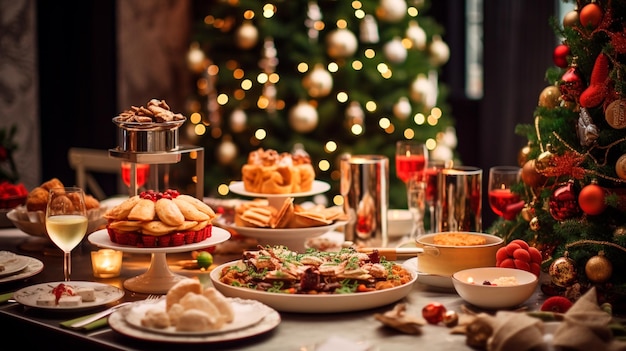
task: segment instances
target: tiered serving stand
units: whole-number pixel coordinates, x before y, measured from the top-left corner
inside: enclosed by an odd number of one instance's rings
[[[131,163],[130,174],[131,183],[128,195],[133,196],[137,194],[136,179],[136,167],[138,163],[151,165],[149,182],[155,191],[166,190],[169,184],[159,184],[159,167],[181,162],[182,154],[193,153],[196,161],[196,198],[203,199],[204,161],[204,148],[197,146],[186,145],[178,146],[178,129],[186,120],[158,123],[119,122],[116,118],[112,120],[118,127],[118,144],[116,148],[109,150],[109,156]],[[147,248],[119,245],[110,241],[106,229],[95,232],[89,236],[89,241],[99,247],[108,248],[130,253],[151,253],[150,267],[145,273],[124,281],[124,287],[132,291],[143,293],[165,294],[175,284],[185,277],[172,272],[167,263],[166,254],[196,250],[216,245],[229,239],[230,235],[226,230],[213,226],[211,237],[201,242],[171,247],[163,247]]]

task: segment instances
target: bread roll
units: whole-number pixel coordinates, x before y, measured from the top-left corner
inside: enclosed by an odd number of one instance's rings
[[[166,295],[166,310],[169,310],[172,305],[179,302],[180,299],[185,296],[188,292],[192,292],[198,294],[202,294],[202,286],[198,280],[190,278],[186,278],[179,281],[173,286],[169,289]]]
[[[233,308],[227,298],[218,291],[213,287],[209,287],[203,291],[203,295],[211,301],[217,308],[219,312],[224,318],[226,323],[229,323],[233,321],[235,317]]]

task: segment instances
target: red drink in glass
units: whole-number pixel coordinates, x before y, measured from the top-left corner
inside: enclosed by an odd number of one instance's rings
[[[136,164],[136,175],[137,187],[142,187],[146,182],[149,176],[150,165],[146,164]],[[126,162],[122,162],[121,171],[122,179],[126,186],[130,186],[131,182],[130,178],[131,178],[130,174],[131,164]]]
[[[425,194],[427,203],[432,203],[435,201],[437,190],[437,176],[440,170],[437,168],[431,167],[424,170],[424,175],[426,183],[426,190]]]
[[[493,189],[488,192],[488,198],[490,206],[494,213],[506,219],[509,219],[513,217],[519,212],[517,206],[510,206],[521,201],[519,195],[514,193],[509,189]]]
[[[400,155],[396,155],[395,159],[396,165],[396,169],[397,177],[405,183],[407,183],[411,176],[412,176],[416,173],[419,173],[423,171],[426,163],[426,159],[424,155],[412,155],[408,156]]]

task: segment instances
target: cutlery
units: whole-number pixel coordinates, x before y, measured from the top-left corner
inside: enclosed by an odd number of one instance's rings
[[[79,328],[87,325],[99,319],[107,316],[124,306],[125,306],[130,304],[134,302],[124,302],[103,311],[95,314],[85,319],[75,323],[70,326],[73,328]],[[154,295],[150,294],[145,300],[146,301],[154,302],[158,301],[161,297],[160,295]]]
[[[360,248],[356,248],[358,252],[370,254],[376,250],[380,256],[385,256],[387,260],[391,261],[404,258],[409,258],[416,257],[416,255],[425,253],[427,251],[431,251],[427,248],[419,248],[401,247],[395,248],[373,247],[364,247]]]

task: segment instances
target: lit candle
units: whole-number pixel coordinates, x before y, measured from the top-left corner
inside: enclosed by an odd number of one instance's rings
[[[92,267],[94,276],[98,278],[110,278],[119,276],[120,274],[122,262],[122,252],[110,249],[101,249],[103,250],[95,251],[91,252],[92,262]]]

